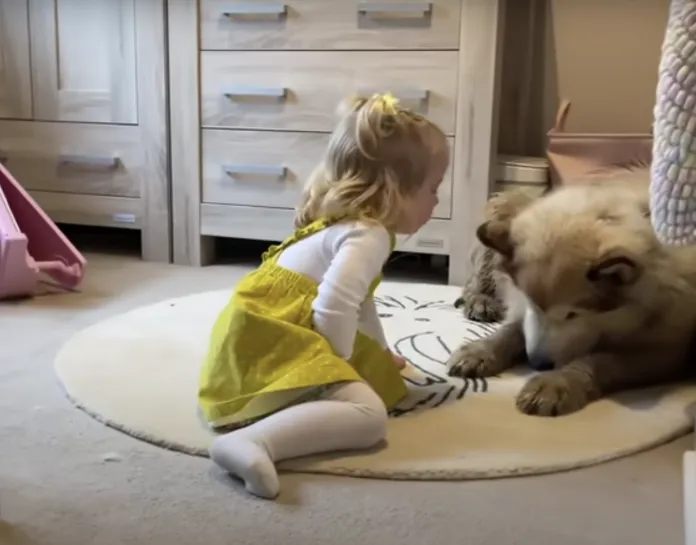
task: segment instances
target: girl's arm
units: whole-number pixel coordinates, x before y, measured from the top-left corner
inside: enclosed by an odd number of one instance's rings
[[[360,330],[365,334],[377,342],[385,351],[390,353],[393,360],[398,369],[403,369],[406,365],[408,361],[397,353],[392,351],[387,342],[379,315],[378,314],[373,297],[368,297],[362,305],[360,319]]]
[[[377,342],[387,351],[389,348],[384,332],[381,321],[378,314],[373,297],[368,297],[364,302],[361,308],[360,319],[361,317],[360,323],[362,326],[361,331]]]
[[[380,273],[383,266],[390,253],[390,238],[388,232],[382,226],[358,224],[345,230],[332,241],[331,251],[333,258],[318,288],[318,294],[313,304],[314,324],[317,330],[327,338],[336,353],[344,359],[351,359],[362,306],[367,297],[371,284]]]

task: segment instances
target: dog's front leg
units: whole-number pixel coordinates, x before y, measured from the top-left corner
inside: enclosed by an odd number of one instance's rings
[[[599,353],[580,358],[557,370],[541,373],[528,381],[517,396],[516,403],[519,410],[526,414],[542,416],[559,416],[576,412],[596,400],[619,387],[617,380],[621,374],[618,370],[623,367],[621,358],[615,354]]]
[[[448,375],[459,377],[487,377],[496,375],[525,360],[526,356],[525,347],[525,340],[521,321],[515,321],[504,324],[488,337],[463,344],[452,353],[446,364],[448,369]]]
[[[684,377],[684,355],[678,347],[663,347],[658,350],[636,350],[626,353],[597,353],[575,360],[560,369],[540,374],[528,381],[518,395],[516,402],[518,409],[524,413],[542,416],[558,416],[576,412],[597,399],[621,391],[634,388],[642,388],[680,379]]]
[[[494,270],[494,264],[495,256],[494,251],[488,248],[482,247],[476,249],[473,264],[474,273],[467,279],[464,285],[461,297],[456,301],[455,305],[461,307],[466,318],[471,320],[483,322],[493,322],[502,321],[505,316],[505,304],[498,292]]]

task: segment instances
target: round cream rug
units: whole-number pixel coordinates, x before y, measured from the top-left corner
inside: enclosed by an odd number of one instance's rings
[[[641,451],[688,433],[693,426],[686,409],[696,400],[696,386],[669,387],[631,393],[598,402],[575,414],[555,419],[526,416],[515,410],[514,396],[526,379],[520,372],[486,380],[463,380],[447,377],[443,363],[456,344],[489,334],[494,327],[465,320],[452,304],[460,291],[454,287],[433,285],[384,282],[377,292],[377,302],[387,337],[395,350],[411,362],[404,374],[410,388],[409,396],[391,415],[388,445],[373,452],[326,455],[283,462],[281,469],[395,479],[470,479],[548,473],[590,465]],[[205,352],[209,332],[220,309],[226,304],[231,291],[200,293],[143,307],[95,324],[72,337],[57,355],[56,370],[69,397],[76,405],[108,425],[142,439],[164,447],[203,456],[213,435],[199,417],[196,399],[198,369]]]

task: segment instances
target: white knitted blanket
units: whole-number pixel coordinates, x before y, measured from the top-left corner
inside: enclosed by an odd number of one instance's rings
[[[675,245],[696,244],[696,0],[672,0],[659,69],[659,76],[654,113],[654,136],[651,181],[651,220],[658,237],[663,243]]]

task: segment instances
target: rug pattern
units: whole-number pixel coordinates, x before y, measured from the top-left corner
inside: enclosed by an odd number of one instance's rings
[[[457,345],[487,336],[498,326],[467,321],[452,305],[460,290],[450,286],[383,282],[375,297],[386,335],[393,349],[410,362],[404,374],[410,393],[391,413],[388,444],[372,451],[307,457],[280,463],[284,470],[391,479],[430,480],[492,478],[548,473],[583,467],[646,450],[689,432],[694,426],[687,409],[696,402],[696,385],[680,385],[627,393],[597,402],[575,414],[553,419],[523,415],[515,408],[514,397],[532,372],[517,369],[489,379],[460,379],[446,376],[445,361]],[[213,435],[199,416],[196,400],[197,372],[206,350],[209,331],[220,309],[225,305],[232,290],[200,293],[147,306],[108,319],[79,332],[63,346],[56,358],[56,371],[69,399],[78,407],[109,426],[150,443],[189,454],[204,456]]]

